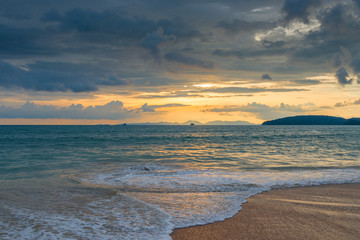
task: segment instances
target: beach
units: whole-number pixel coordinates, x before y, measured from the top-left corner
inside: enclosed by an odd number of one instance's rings
[[[177,229],[174,230],[171,236],[173,240],[210,239],[278,239],[359,239],[360,235],[360,184],[337,184],[333,185],[326,185],[273,190],[252,196],[243,204],[242,209],[235,216],[224,221],[199,226]]]

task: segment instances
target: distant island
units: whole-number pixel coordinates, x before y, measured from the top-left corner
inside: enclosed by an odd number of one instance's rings
[[[263,122],[262,125],[360,125],[360,118],[355,118],[347,119],[339,117],[328,116],[318,115],[307,115],[305,116],[298,116],[288,117],[267,121]]]

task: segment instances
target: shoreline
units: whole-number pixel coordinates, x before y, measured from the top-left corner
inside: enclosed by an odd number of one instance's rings
[[[350,183],[348,184],[327,184],[318,186],[300,187],[272,190],[260,193],[252,196],[242,205],[242,209],[234,216],[223,221],[203,225],[174,229],[170,236],[175,240],[228,239],[301,239],[358,239],[360,235],[360,183]]]

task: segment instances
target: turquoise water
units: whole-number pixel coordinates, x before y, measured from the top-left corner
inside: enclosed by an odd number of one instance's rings
[[[249,196],[269,189],[335,183],[360,182],[360,128],[356,126],[136,126],[0,126],[0,239],[169,239],[173,228],[219,221],[234,215]]]

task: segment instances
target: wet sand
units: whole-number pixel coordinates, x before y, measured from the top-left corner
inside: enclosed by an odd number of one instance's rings
[[[279,240],[284,239],[333,239],[339,240],[344,239],[349,240],[353,239],[360,240],[360,184],[342,184],[340,185],[328,185],[274,190],[256,195],[249,198],[247,203],[243,204],[243,209],[235,216],[224,221],[205,225],[179,229],[175,229],[171,236],[175,240],[199,240],[203,239],[210,240],[251,239],[275,239]]]

